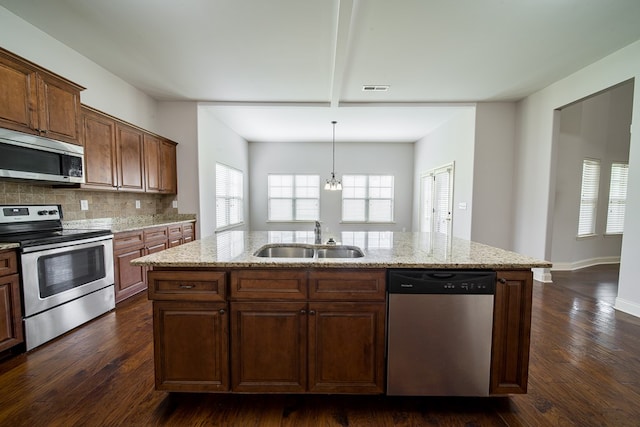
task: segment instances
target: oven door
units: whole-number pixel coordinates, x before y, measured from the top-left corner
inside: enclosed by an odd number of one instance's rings
[[[21,257],[25,318],[60,305],[114,284],[113,243],[113,235],[54,244],[24,248]]]

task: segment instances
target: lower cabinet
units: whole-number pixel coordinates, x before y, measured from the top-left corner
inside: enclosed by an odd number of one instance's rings
[[[7,350],[23,342],[24,338],[22,324],[22,316],[20,290],[20,279],[17,268],[17,257],[14,250],[0,251],[0,352]]]
[[[147,289],[147,268],[139,266],[132,266],[129,261],[143,256],[164,250],[170,247],[179,245],[193,239],[193,223],[187,223],[176,226],[160,226],[125,232],[115,233],[114,237],[115,297],[116,304]],[[177,240],[177,243],[171,244],[172,239],[176,237],[175,230],[172,238],[169,232],[178,228],[180,236]],[[188,230],[188,239],[182,239],[182,229]]]
[[[154,301],[154,356],[156,389],[175,391],[225,391],[229,389],[228,332],[228,323],[227,304],[222,302],[198,302]]]
[[[525,271],[498,271],[496,291],[494,302],[494,322],[490,387],[490,394],[522,394],[527,392],[531,321],[533,279],[531,270]]]

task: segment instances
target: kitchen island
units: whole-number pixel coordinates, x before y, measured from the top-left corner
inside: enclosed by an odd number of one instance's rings
[[[154,352],[156,388],[167,391],[265,393],[338,393],[381,394],[386,392],[386,351],[387,299],[386,278],[388,269],[432,269],[494,270],[497,274],[494,302],[489,395],[527,392],[527,384],[531,312],[532,268],[550,267],[550,263],[477,243],[425,233],[346,233],[349,243],[361,248],[365,256],[352,258],[320,258],[316,249],[332,246],[300,243],[296,246],[313,248],[305,257],[287,258],[254,256],[264,246],[289,246],[296,233],[229,231],[134,260],[131,264],[154,268],[149,274],[149,298],[154,302]]]

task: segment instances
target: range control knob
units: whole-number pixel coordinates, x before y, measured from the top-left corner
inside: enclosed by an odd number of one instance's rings
[[[48,211],[46,210],[41,210],[36,213],[39,215],[47,215],[48,213]]]

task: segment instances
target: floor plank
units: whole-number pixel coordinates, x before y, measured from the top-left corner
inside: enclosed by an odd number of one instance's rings
[[[555,284],[535,283],[532,322],[532,346],[528,394],[493,398],[409,398],[376,396],[184,394],[154,391],[151,306],[145,295],[139,295],[119,305],[117,309],[29,353],[16,356],[0,362],[0,426],[296,426],[638,426],[640,421],[640,319],[614,310],[612,296],[617,290],[617,268],[602,266],[574,272],[554,273]]]

